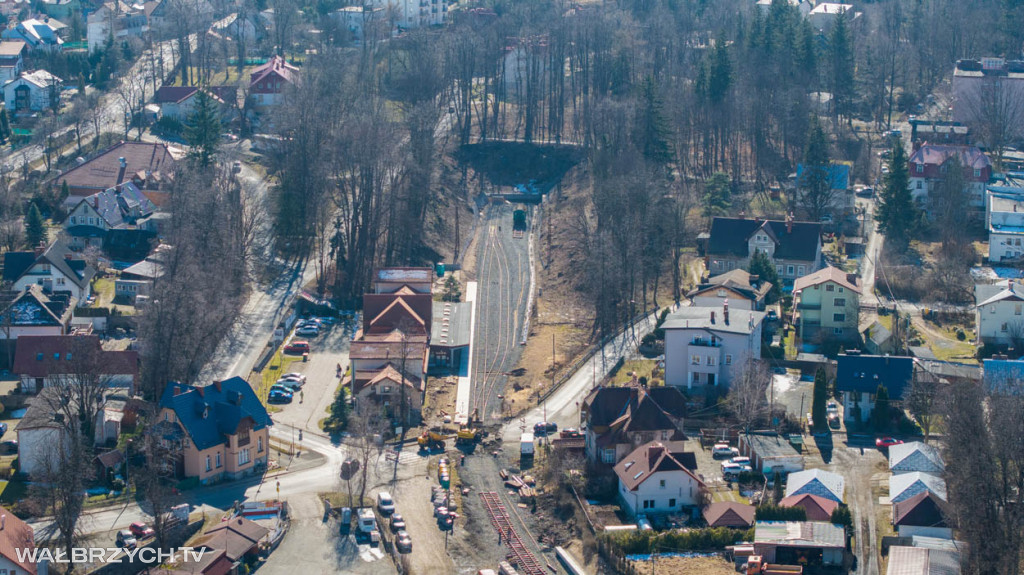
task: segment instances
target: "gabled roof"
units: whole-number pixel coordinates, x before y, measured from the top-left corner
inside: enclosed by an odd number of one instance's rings
[[[895,473],[920,471],[925,473],[942,474],[945,468],[944,462],[939,451],[935,446],[919,442],[910,442],[902,444],[894,445],[889,448],[889,468]]]
[[[132,181],[120,185],[92,195],[83,199],[79,204],[85,202],[104,220],[109,228],[116,228],[128,225],[134,225],[136,218],[133,214],[138,214],[138,219],[144,218],[156,211],[156,207]]]
[[[717,217],[712,220],[708,249],[708,253],[713,257],[717,255],[743,257],[749,256],[748,239],[759,229],[765,230],[776,242],[775,258],[808,261],[815,261],[822,231],[822,224],[818,223],[793,221],[791,232],[787,232],[787,225],[786,221]]]
[[[820,469],[812,469],[788,474],[785,497],[796,495],[809,494],[814,495],[840,503],[843,501],[845,485],[844,478],[840,475]]]
[[[472,303],[434,302],[433,307],[430,346],[456,347],[468,346],[471,326]]]
[[[133,174],[150,172],[155,179],[167,177],[173,172],[177,158],[171,147],[165,143],[131,142],[120,142],[103,151],[79,165],[69,169],[55,178],[54,182],[58,185],[66,181],[71,188],[92,188],[98,191],[107,189],[132,179]],[[120,167],[121,157],[125,158],[125,168]]]
[[[898,399],[902,397],[905,389],[911,382],[913,375],[913,358],[897,356],[859,355],[840,354],[837,361],[836,390],[864,393],[875,393],[880,384],[886,387],[890,398]]]
[[[235,434],[241,421],[246,418],[251,419],[254,431],[273,425],[269,415],[249,384],[239,376],[203,386],[188,385],[172,382],[166,386],[159,407],[173,410],[179,422],[191,438],[198,451],[223,443],[228,435]]]
[[[48,263],[81,289],[85,288],[96,274],[96,270],[76,253],[72,251],[68,245],[61,240],[57,240],[49,246],[43,254],[36,261],[44,261]]]
[[[139,356],[137,351],[130,350],[112,351],[103,350],[98,335],[51,335],[49,336],[26,336],[18,339],[13,366],[13,372],[19,375],[37,378],[78,373],[83,369],[99,369],[102,376],[121,375],[129,375],[135,377],[139,375]],[[88,365],[80,363],[72,363],[77,359],[88,361]]]
[[[1006,287],[997,291],[993,289],[990,288],[991,291],[979,290],[976,289],[976,293],[985,293],[989,296],[984,300],[977,303],[978,308],[984,306],[1001,301],[1020,301],[1024,302],[1024,285],[1020,282],[1010,282]],[[995,291],[994,295],[990,292]]]
[[[429,293],[419,293],[411,295],[383,294],[372,294],[368,293],[363,295],[363,322],[362,329],[365,334],[389,332],[400,327],[405,321],[407,334],[428,334],[427,330],[431,325],[433,314],[433,299]]]
[[[778,505],[785,507],[800,507],[806,510],[808,520],[816,520],[829,521],[832,513],[840,504],[832,499],[831,499],[808,493],[804,493],[783,498]]]
[[[897,503],[903,501],[923,492],[932,492],[941,499],[946,501],[946,484],[939,476],[918,472],[903,473],[890,476],[889,485],[889,496],[892,503]]]
[[[299,68],[288,63],[285,59],[278,55],[274,55],[267,63],[253,69],[250,75],[250,85],[254,84],[271,75],[277,75],[285,81],[292,84],[297,84]]]
[[[753,275],[742,269],[736,269],[712,277],[689,292],[686,297],[692,298],[702,293],[722,288],[727,288],[750,300],[757,300],[765,296],[773,287],[771,283],[766,281],[752,281]]]
[[[645,481],[658,472],[682,471],[697,484],[703,485],[702,481],[671,454],[668,448],[662,442],[654,441],[639,447],[617,464],[614,469],[619,478],[620,483],[629,491],[633,491]]]
[[[961,575],[961,553],[956,550],[900,546],[891,546],[889,552],[889,557],[886,575]]]
[[[49,296],[43,293],[40,286],[33,284],[23,292],[19,293],[1,313],[6,317],[9,313],[11,325],[18,326],[62,326],[67,324],[71,317],[76,299],[65,294],[53,294]]]
[[[703,515],[709,527],[719,527],[748,528],[754,524],[756,509],[753,505],[744,504],[736,502],[718,502],[708,505],[703,511]]]
[[[643,388],[631,386],[611,387],[600,386],[593,389],[583,400],[583,406],[588,418],[588,424],[590,428],[609,426],[624,419],[639,415],[645,420],[636,424],[646,429],[658,424],[670,426],[656,429],[676,429],[670,418],[682,418],[686,412],[685,398],[677,388],[669,386]],[[638,402],[644,405],[643,410],[638,412]],[[652,407],[658,408],[656,414]]]
[[[403,378],[399,369],[393,363],[389,362],[382,368],[378,370],[366,371],[359,371],[354,374],[353,381],[353,393],[357,393],[367,387],[375,385],[382,382],[390,382],[396,386],[400,385],[404,382],[406,386],[418,391],[424,391],[424,381],[414,375],[408,374]]]
[[[168,103],[178,103],[187,99],[196,93],[200,89],[196,86],[162,86],[155,94],[152,101],[157,104]]]
[[[20,79],[32,84],[41,89],[47,89],[62,82],[61,78],[54,75],[45,70],[36,70],[31,72],[24,72],[20,75]]]
[[[755,531],[754,542],[771,544],[781,546],[836,548],[845,548],[845,532],[843,527],[824,522],[807,521],[803,522],[757,521],[755,525]]]
[[[269,534],[269,530],[255,522],[240,516],[236,516],[209,529],[197,540],[194,546],[202,546],[225,551],[228,558],[236,562],[250,551],[257,547],[260,541]]]
[[[19,518],[6,508],[0,507],[0,555],[19,567],[27,573],[33,575],[37,574],[37,568],[35,564],[22,560],[22,555],[27,551],[31,556],[31,551],[35,548],[34,537],[34,532],[31,526]]]
[[[947,510],[947,503],[931,492],[925,491],[899,502],[893,504],[893,524],[899,526],[948,527],[944,517]]]
[[[977,169],[991,168],[991,163],[987,155],[982,152],[979,148],[971,146],[940,145],[924,144],[909,157],[910,164],[920,164],[941,166],[955,156],[959,158],[960,163],[966,168]]]
[[[827,267],[796,279],[793,286],[793,293],[801,291],[806,288],[831,282],[835,283],[858,294],[862,291],[859,277],[855,274],[849,274],[833,266],[827,266]]]

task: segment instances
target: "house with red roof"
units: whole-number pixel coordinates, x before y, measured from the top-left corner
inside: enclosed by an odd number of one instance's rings
[[[932,193],[936,192],[939,186],[946,178],[950,166],[959,165],[963,175],[969,206],[982,211],[985,207],[986,185],[992,177],[992,165],[987,155],[978,148],[973,146],[943,145],[924,144],[914,150],[908,161],[909,183],[913,197],[928,209]]]
[[[797,494],[784,498],[780,501],[779,505],[783,507],[802,507],[806,512],[806,520],[811,521],[831,521],[832,512],[839,506],[838,502],[821,496],[808,493]]]
[[[250,75],[249,93],[258,111],[267,111],[282,104],[287,90],[299,83],[299,68],[287,62],[283,57],[275,55],[265,64],[253,69]]]
[[[50,335],[42,336],[23,337],[19,339],[14,358],[13,372],[21,378],[21,390],[25,393],[35,393],[46,387],[71,381],[81,381],[83,377],[94,378],[96,382],[106,387],[126,388],[131,396],[137,386],[140,372],[138,352],[133,350],[111,351],[103,350],[99,337],[95,335]]]
[[[33,528],[5,508],[0,507],[0,573],[15,575],[45,573],[46,569],[38,569],[36,564],[26,560],[25,553],[31,554],[35,548]]]
[[[659,441],[653,441],[639,447],[614,466],[614,470],[618,478],[618,494],[624,509],[630,516],[645,514],[674,513],[699,504],[705,484],[695,473],[686,467],[666,445]]]
[[[798,328],[798,338],[805,343],[819,343],[825,340],[849,340],[858,338],[859,300],[862,290],[859,276],[844,271],[835,267],[829,266],[821,270],[799,278],[794,282],[793,295],[795,308],[793,322]]]
[[[221,121],[228,120],[233,113],[238,90],[232,86],[213,86],[206,88],[201,88],[197,86],[162,86],[154,95],[153,103],[160,107],[160,117],[167,117],[182,122],[186,122],[194,112],[199,92],[204,90],[218,110]]]

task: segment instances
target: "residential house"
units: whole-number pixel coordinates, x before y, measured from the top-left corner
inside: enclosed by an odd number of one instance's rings
[[[889,469],[894,474],[917,472],[929,473],[936,475],[943,475],[945,468],[944,462],[938,448],[933,445],[915,441],[891,446],[889,450]]]
[[[949,514],[948,504],[932,492],[924,491],[902,501],[893,504],[893,523],[900,537],[922,536],[952,539],[952,530],[944,518]]]
[[[149,217],[156,211],[156,207],[133,182],[128,182],[80,200],[64,221],[64,228],[70,237],[70,246],[75,249],[84,249],[90,247],[103,248],[109,230],[136,230],[151,239],[155,236],[155,231],[148,223]]]
[[[24,68],[24,55],[26,52],[26,42],[19,40],[10,40],[8,41],[0,41],[0,86],[19,77]]]
[[[806,513],[806,519],[809,521],[820,521],[831,522],[831,517],[834,510],[839,507],[840,503],[831,498],[828,498],[808,493],[789,496],[783,498],[778,504],[783,507],[799,507],[804,509]]]
[[[431,294],[434,278],[434,272],[432,268],[426,267],[387,267],[377,269],[372,280],[372,294]]]
[[[852,166],[851,162],[833,162],[823,170],[824,179],[829,183],[830,201],[822,215],[832,216],[834,222],[839,222],[855,213],[855,197],[850,186],[850,174]],[[806,179],[812,177],[803,164],[798,164],[795,176],[794,184],[797,189],[803,189],[807,184]]]
[[[355,371],[352,381],[353,402],[358,410],[363,411],[369,405],[373,405],[376,411],[382,410],[386,413],[395,413],[400,409],[402,396],[402,386],[406,387],[405,398],[409,415],[414,421],[418,421],[425,393],[425,379],[408,373],[403,377],[399,358],[401,353],[399,348],[395,361],[389,361],[380,368],[369,370]],[[415,361],[420,361],[420,358],[411,358]]]
[[[806,494],[821,497],[841,504],[844,498],[845,482],[843,476],[821,469],[810,469],[788,474],[785,495],[787,497],[797,496]]]
[[[161,575],[232,575],[234,571],[234,563],[223,549],[212,549],[207,547],[198,561],[191,560],[170,568],[165,571],[161,571]],[[217,540],[215,544],[223,544]]]
[[[237,88],[232,86],[216,86],[205,88],[193,86],[163,86],[154,94],[153,103],[160,107],[160,116],[168,118],[187,124],[194,113],[200,90],[207,94],[221,121],[226,122],[230,121],[235,112],[234,108],[237,97]]]
[[[6,508],[0,506],[0,572],[9,575],[45,575],[48,571],[46,562],[38,565],[28,560],[30,557],[34,557],[35,547],[33,528]]]
[[[859,16],[859,13],[852,12],[853,6],[849,4],[826,2],[818,2],[810,12],[807,17],[811,25],[818,30],[826,31],[831,29],[834,25],[837,19],[841,17],[846,17],[851,20]]]
[[[56,18],[63,21],[70,21],[76,11],[81,11],[82,7],[82,0],[42,0],[40,8],[44,13],[52,18]],[[64,38],[64,30],[58,30]]]
[[[4,40],[19,40],[25,42],[29,49],[34,50],[39,49],[53,51],[61,50],[64,42],[59,32],[65,25],[48,17],[44,17],[40,20],[33,18],[27,19],[10,28],[3,30],[0,35]]]
[[[674,456],[668,447],[659,441],[652,441],[639,447],[614,466],[614,470],[618,478],[619,489],[618,494],[623,506],[623,510],[629,515],[680,512],[683,508],[699,505],[701,500],[701,492],[705,487],[704,482]]]
[[[795,314],[794,323],[798,328],[798,335],[803,342],[818,342],[829,339],[852,340],[858,337],[859,300],[862,289],[859,275],[844,272],[837,267],[828,266],[823,269],[798,279],[794,282],[793,291]]]
[[[953,95],[952,99],[953,111],[953,120],[972,127],[979,127],[989,120],[985,112],[992,104],[985,104],[996,100],[1009,103],[1024,101],[1024,61],[987,57],[988,58],[959,60],[956,64],[952,81]],[[1008,141],[1024,136],[1024,108],[1016,105],[1006,105],[1002,111],[1005,115],[1003,125],[1009,128]]]
[[[665,384],[686,388],[727,389],[730,383],[746,369],[749,361],[759,359],[761,354],[763,313],[749,310],[730,310],[727,303],[720,308],[682,307],[668,316],[662,327],[665,332]]]
[[[786,0],[790,6],[797,8],[800,14],[805,17],[810,13],[813,3],[809,0]],[[770,10],[774,0],[757,0],[756,5],[758,9],[766,13]]]
[[[961,551],[954,549],[935,549],[897,545],[889,548],[889,552],[886,575],[961,575]]]
[[[175,449],[178,458],[173,462],[178,475],[197,479],[202,483],[242,477],[266,469],[269,451],[269,428],[272,424],[269,414],[246,380],[238,377],[201,386],[189,385],[172,382],[167,385],[159,403],[158,425],[154,430],[163,442]]]
[[[120,277],[115,279],[115,297],[127,300],[137,305],[140,297],[148,298],[155,282],[164,274],[164,261],[170,256],[171,246],[163,243],[144,259],[122,270]]]
[[[7,82],[3,86],[3,95],[6,109],[16,114],[25,114],[47,110],[59,105],[62,80],[58,77],[44,70],[38,70],[30,72],[22,72],[17,78]]]
[[[111,0],[103,3],[87,15],[87,40],[89,53],[91,54],[103,48],[109,39],[113,38],[116,46],[130,37],[141,38],[148,34],[150,28],[146,9],[142,3],[132,4],[119,0]]]
[[[140,373],[138,352],[133,350],[108,351],[103,349],[99,337],[94,335],[51,335],[43,336],[22,337],[18,343],[14,359],[13,372],[21,378],[20,388],[23,393],[35,393],[46,387],[80,381],[87,377],[87,381],[108,387],[126,389],[128,395],[133,395],[137,385]]]
[[[719,307],[724,305],[727,299],[730,307],[736,309],[764,311],[766,296],[771,290],[773,286],[770,282],[760,280],[757,275],[753,275],[742,269],[735,269],[728,272],[708,278],[703,281],[686,295],[694,307]]]
[[[938,476],[920,472],[911,472],[891,475],[889,481],[889,496],[891,503],[895,504],[906,500],[921,493],[928,492],[945,501],[947,497],[946,485],[944,480]]]
[[[350,38],[356,42],[362,42],[368,30],[377,25],[386,24],[386,13],[383,8],[366,5],[344,6],[331,14],[339,27],[348,31]]]
[[[268,62],[252,70],[250,74],[249,93],[257,110],[265,112],[275,108],[283,103],[287,90],[299,83],[299,68],[289,63],[281,56],[274,55]]]
[[[772,431],[752,431],[748,433],[739,434],[738,447],[741,455],[751,458],[751,467],[765,475],[770,477],[777,473],[783,476],[804,470],[804,458],[791,444],[787,439]]]
[[[987,203],[986,208],[986,223],[988,230],[988,260],[993,264],[1004,262],[1019,262],[1024,254],[1024,188],[1014,188],[1003,186],[989,186],[986,190]]]
[[[930,211],[931,193],[937,190],[938,185],[945,180],[947,171],[952,162],[958,162],[961,167],[969,206],[980,211],[985,209],[985,188],[992,175],[992,165],[986,154],[976,147],[949,145],[935,145],[925,144],[916,149],[908,160],[909,183],[913,197]]]
[[[12,290],[23,291],[32,285],[39,285],[45,294],[60,293],[68,293],[79,301],[87,300],[91,294],[91,282],[97,271],[85,260],[73,252],[65,242],[57,240],[48,247],[38,247],[32,252],[7,252],[4,257],[4,280],[12,282]]]
[[[842,526],[824,522],[811,521],[797,522],[767,521],[757,521],[755,525],[754,552],[762,557],[765,562],[787,565],[832,566],[843,565],[846,540],[845,530]]]
[[[205,548],[224,552],[228,560],[236,564],[247,558],[256,557],[260,551],[261,544],[269,544],[269,538],[270,530],[256,522],[241,516],[235,516],[208,529],[192,544],[193,548]]]
[[[738,529],[748,529],[754,524],[756,508],[752,505],[729,501],[711,503],[703,511],[703,516],[709,528],[724,527]]]
[[[844,419],[849,422],[856,421],[863,422],[869,420],[874,409],[876,393],[880,385],[885,387],[891,401],[900,401],[912,381],[914,370],[913,358],[906,357],[865,355],[846,353],[838,356],[835,384],[836,388],[842,395]]]
[[[911,142],[925,141],[937,144],[937,143],[960,145],[969,145],[971,136],[969,127],[957,122],[939,120],[917,119],[910,119],[911,131]]]
[[[993,395],[1020,395],[1024,384],[1024,361],[1020,360],[994,359],[984,359],[983,364],[983,384],[986,391]]]
[[[68,416],[78,412],[75,394],[62,393],[60,386],[44,387],[30,402],[16,429],[17,434],[19,471],[32,476],[46,473],[54,469],[62,456],[62,450],[66,453],[70,446],[66,423]],[[120,430],[120,423],[124,418],[128,397],[123,390],[112,389],[104,393],[97,408],[93,426],[95,430],[94,445],[102,445],[117,440]]]
[[[1001,283],[977,285],[975,289],[976,301],[975,315],[976,319],[978,342],[1020,348],[1024,340],[1024,287],[1019,280],[1009,280]]]
[[[259,44],[266,35],[267,31],[258,15],[250,14],[231,14],[213,24],[210,29],[210,33],[226,42],[232,42],[238,46],[244,44],[247,56],[255,56],[259,54]]]
[[[615,465],[638,447],[653,441],[659,441],[677,451],[677,459],[689,459],[680,454],[683,450],[681,444],[677,450],[674,442],[685,439],[682,429],[682,420],[685,413],[685,397],[675,388],[666,386],[650,387],[629,385],[618,387],[597,386],[582,400],[580,408],[582,421],[586,423],[584,452],[589,461]]]
[[[444,23],[450,6],[455,3],[448,0],[370,0],[369,5],[375,8],[384,10],[386,17],[394,19],[395,32],[423,27],[440,25]]]
[[[867,328],[866,328],[862,334],[866,351],[870,354],[875,355],[885,355],[895,353],[895,339],[891,331],[880,322],[876,320]]]
[[[58,188],[67,183],[71,197],[67,201],[69,208],[77,204],[81,199],[131,181],[158,207],[166,202],[166,183],[172,179],[177,161],[184,157],[184,152],[165,143],[135,142],[120,142],[100,152],[96,155],[63,172],[51,181],[51,185]]]
[[[66,293],[45,294],[40,286],[34,284],[20,292],[7,292],[8,303],[0,314],[0,340],[15,340],[29,336],[58,336],[70,333],[74,307],[78,300]]]
[[[822,268],[821,243],[822,224],[796,221],[790,216],[785,221],[718,217],[714,218],[704,248],[709,274],[716,275],[735,269],[748,269],[751,255],[757,251],[763,251],[775,265],[779,278],[785,282],[790,283],[797,278]]]

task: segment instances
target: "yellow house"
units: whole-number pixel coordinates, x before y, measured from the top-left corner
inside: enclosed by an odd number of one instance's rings
[[[861,284],[856,274],[849,274],[837,268],[830,266],[811,274],[798,278],[794,283],[793,292],[795,315],[793,322],[799,329],[798,335],[803,342],[818,342],[829,339],[848,340],[858,337],[859,301],[861,290]]]
[[[246,381],[238,377],[201,386],[187,385],[171,382],[161,398],[159,420],[154,430],[166,444],[173,447],[177,457],[173,464],[177,475],[190,478],[195,476],[202,483],[236,478],[265,471],[269,449],[269,427],[273,424],[265,408]]]

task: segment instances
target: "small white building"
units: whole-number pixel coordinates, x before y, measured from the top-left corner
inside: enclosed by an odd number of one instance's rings
[[[447,0],[370,0],[367,4],[373,8],[384,9],[384,19],[393,21],[396,31],[442,24],[445,22],[451,2]]]
[[[89,14],[87,20],[87,41],[90,54],[104,47],[109,38],[113,37],[116,45],[128,37],[140,38],[149,32],[150,28],[145,8],[140,4],[132,4],[118,0],[103,3],[100,7]]]
[[[619,493],[624,509],[629,515],[679,512],[684,508],[698,505],[701,500],[701,490],[705,488],[703,482],[660,442],[654,441],[639,447],[617,464],[614,469],[618,477]]]
[[[986,191],[987,198],[986,213],[986,221],[989,236],[988,255],[990,264],[1010,261],[1019,262],[1024,255],[1024,189],[1017,189],[998,187],[989,187]]]
[[[20,75],[24,68],[24,61],[23,56],[26,51],[26,43],[21,40],[6,40],[0,42],[0,86],[15,79]]]
[[[979,343],[990,343],[1000,345],[1011,345],[1024,339],[1024,286],[1019,281],[1009,280],[1004,283],[976,286],[976,324]]]
[[[809,12],[808,18],[812,26],[819,30],[827,30],[831,28],[839,17],[852,10],[853,6],[849,4],[826,2],[817,3]],[[856,15],[851,12],[850,16],[855,17]]]
[[[683,307],[668,316],[662,327],[665,331],[665,384],[687,388],[720,386],[724,389],[745,369],[749,360],[760,358],[762,325],[765,313],[748,310],[730,310],[727,304],[720,307]]]
[[[802,16],[806,17],[811,12],[812,4],[809,0],[787,0],[790,6],[796,7]],[[757,0],[756,7],[766,13],[770,10],[774,0]]]
[[[51,74],[45,70],[37,70],[32,72],[24,72],[18,78],[8,82],[3,86],[4,100],[7,110],[17,113],[35,112],[51,108],[60,101],[62,80],[58,77]]]

